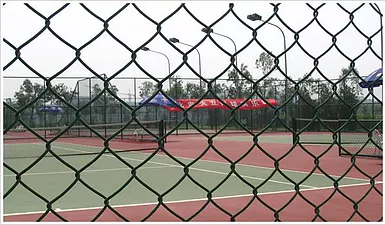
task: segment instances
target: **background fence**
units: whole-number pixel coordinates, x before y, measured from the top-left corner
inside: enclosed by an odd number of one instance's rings
[[[383,114],[382,103],[372,96],[366,99],[362,92],[358,92],[347,101],[343,98],[331,98],[320,107],[318,107],[332,91],[332,84],[341,81],[333,78],[330,82],[323,80],[312,80],[298,85],[300,91],[293,99],[281,108],[284,113],[287,108],[288,115],[280,116],[284,121],[296,118],[311,118],[317,113],[320,118],[327,119],[348,119],[351,114],[351,107],[347,103],[352,106],[359,103],[354,112],[356,119],[381,119]],[[108,93],[104,93],[99,99],[88,106],[82,111],[85,121],[91,125],[100,124],[122,123],[131,120],[131,111]],[[51,99],[51,103],[56,104],[63,108],[63,112],[42,112],[38,110],[48,103],[40,101],[32,105],[23,111],[21,117],[30,127],[45,127],[60,126],[68,124],[76,118],[76,111],[65,105],[56,99]],[[197,126],[202,129],[211,130],[215,132],[225,125],[232,112],[227,110],[209,109],[196,109],[188,112],[188,118]],[[68,87],[68,101],[79,108],[85,105],[102,90],[103,82],[98,78],[84,78],[77,81],[75,87]],[[189,78],[174,78],[174,85],[169,85],[164,90],[172,97],[176,99],[199,98],[208,90],[204,84],[199,91],[199,79]],[[236,112],[237,117],[248,129],[256,131],[265,128],[275,116],[274,109],[270,108],[256,110],[240,111]],[[184,117],[182,112],[168,112],[165,108],[152,106],[141,107],[137,114],[141,121],[150,121],[161,120],[168,121],[168,129],[170,129]],[[133,84],[126,89],[137,90],[128,98],[121,93],[127,90],[116,89],[116,93],[121,95],[121,100],[135,108],[139,106],[139,102],[146,96],[140,97],[139,91],[145,89],[143,83],[147,82],[154,86],[156,84],[147,78],[118,78],[118,82]],[[284,80],[274,80],[262,83],[259,88],[262,98],[273,98],[280,103],[285,101],[284,95],[285,91]],[[216,79],[212,91],[221,98],[232,98],[230,88],[233,83],[227,79]],[[15,114],[6,106],[4,112],[4,122],[6,128],[15,118]],[[344,91],[351,93],[351,89],[357,90],[361,89],[356,82],[351,82],[351,78],[346,78],[348,85],[340,91],[345,97]],[[269,126],[269,131],[289,131],[279,120]],[[4,100],[17,109],[23,107],[18,105],[17,99],[10,98]],[[228,126],[228,130],[236,131],[242,129],[237,123],[233,122]],[[252,91],[253,86],[249,85],[249,90],[244,90],[239,97],[246,98]],[[287,92],[291,96],[294,92],[294,86],[289,84]],[[187,124],[179,129],[190,129],[190,133],[194,131],[191,125]],[[197,91],[192,91],[191,86],[195,87]],[[28,78],[18,77],[21,81]],[[65,85],[68,81],[62,80]],[[213,98],[212,95],[206,98]],[[112,88],[113,83],[109,83]],[[150,88],[150,92],[155,91]]]

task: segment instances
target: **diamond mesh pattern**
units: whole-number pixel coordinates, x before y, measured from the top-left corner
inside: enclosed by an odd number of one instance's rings
[[[8,62],[4,62],[3,70],[7,71],[17,62],[21,63],[32,73],[43,81],[46,88],[26,105],[20,108],[15,108],[7,102],[2,103],[8,112],[14,114],[14,121],[8,121],[3,130],[4,135],[17,124],[21,124],[45,144],[46,151],[23,170],[19,171],[8,164],[3,162],[4,167],[16,175],[16,181],[3,195],[4,200],[19,186],[26,188],[30,193],[46,203],[46,210],[37,221],[42,220],[51,212],[64,222],[68,220],[53,209],[53,204],[74,188],[75,184],[80,184],[102,198],[105,206],[94,216],[93,221],[98,220],[104,212],[108,209],[125,221],[130,221],[110,204],[110,200],[116,196],[134,180],[140,183],[142,187],[157,196],[158,204],[142,221],[146,221],[162,206],[181,221],[190,221],[205,210],[210,203],[234,221],[254,202],[258,201],[274,213],[273,221],[281,221],[281,213],[298,197],[314,208],[314,220],[326,221],[322,214],[321,207],[338,194],[350,202],[354,210],[349,220],[356,216],[368,221],[360,211],[360,202],[373,191],[382,196],[382,191],[376,185],[375,179],[380,177],[382,170],[374,176],[366,173],[356,164],[356,155],[351,156],[351,166],[342,176],[335,178],[322,168],[321,159],[331,148],[326,149],[323,154],[316,156],[299,142],[299,137],[294,136],[293,147],[278,158],[270,154],[268,150],[259,143],[258,138],[269,128],[280,122],[289,132],[295,133],[288,121],[286,108],[294,99],[301,99],[302,103],[314,109],[313,120],[322,120],[319,116],[319,109],[326,105],[334,96],[352,110],[349,119],[354,119],[354,111],[361,104],[351,105],[336,90],[346,77],[342,77],[337,81],[333,81],[318,67],[324,56],[333,49],[350,62],[349,74],[353,73],[362,82],[363,78],[355,70],[356,61],[366,54],[371,53],[382,63],[382,55],[373,46],[373,38],[382,34],[382,26],[374,34],[366,34],[354,20],[354,16],[364,7],[370,7],[373,13],[382,19],[382,14],[376,4],[363,4],[350,12],[341,4],[335,4],[342,14],[347,14],[350,20],[343,28],[336,32],[331,32],[319,21],[318,17],[326,3],[314,8],[311,4],[305,4],[313,13],[313,17],[306,25],[299,29],[293,29],[280,15],[280,4],[271,4],[272,14],[255,28],[248,25],[236,9],[235,4],[231,3],[226,12],[211,24],[205,24],[190,11],[188,5],[182,4],[162,20],[158,22],[142,11],[139,4],[125,4],[105,20],[84,4],[76,5],[94,19],[102,23],[100,31],[80,47],[76,47],[57,33],[50,27],[53,19],[60,16],[70,4],[66,3],[47,17],[26,2],[25,7],[44,23],[40,30],[20,45],[15,45],[12,40],[3,39],[3,45],[14,49],[14,58]],[[165,91],[165,84],[183,67],[187,67],[208,88],[198,100],[201,100],[209,96],[219,99],[222,103],[230,108],[214,90],[216,82],[225,76],[227,71],[233,68],[252,89],[243,103],[254,97],[266,99],[259,88],[274,70],[278,70],[294,88],[293,93],[288,95],[277,107],[269,105],[275,114],[265,128],[255,133],[249,130],[237,115],[240,105],[232,110],[226,124],[213,135],[208,135],[188,118],[188,112],[192,111],[193,106],[183,112],[183,117],[166,135],[158,137],[158,148],[138,165],[134,166],[112,151],[109,142],[114,136],[106,138],[91,127],[81,116],[84,110],[107,93],[131,112],[131,118],[126,124],[133,122],[142,123],[136,116],[141,107],[134,107],[121,99],[110,89],[109,83],[130,66],[135,66],[149,78],[156,82],[157,92],[153,96],[160,92],[170,98]],[[239,21],[239,25],[248,28],[252,36],[248,42],[234,53],[230,53],[213,38],[214,34],[208,33],[187,52],[183,52],[162,33],[162,28],[167,21],[182,11],[207,30],[214,29],[216,24],[228,17],[233,16]],[[21,118],[21,114],[43,97],[49,91],[67,107],[75,112],[76,117],[55,138],[45,139]],[[52,151],[52,144],[73,126],[81,123],[104,142],[104,149],[92,160],[80,168],[75,167]],[[55,198],[49,199],[34,190],[21,178],[45,157],[48,153],[52,154],[59,162],[76,174],[74,180]],[[52,82],[75,63],[79,63],[103,83],[100,92],[84,105],[79,108],[67,101],[52,89]],[[74,53],[74,58],[61,69],[48,78],[37,69],[32,67],[23,57],[23,52],[27,51],[26,47],[41,35],[47,33],[51,34]],[[108,35],[114,39],[119,46],[129,52],[131,58],[117,72],[106,78],[93,69],[82,57],[82,53],[103,34]],[[119,188],[109,195],[105,195],[84,180],[81,175],[84,171],[92,166],[105,152],[109,152],[123,164],[131,169],[131,175]],[[137,52],[153,41],[156,37],[161,38],[184,57],[181,63],[169,74],[162,79],[158,79],[137,62]],[[184,174],[167,191],[160,193],[136,175],[138,169],[147,163],[161,150],[171,159],[183,167]],[[153,35],[147,40],[143,40],[143,44],[133,49],[109,30],[109,24],[125,10],[134,10],[157,27]],[[187,164],[165,149],[164,139],[186,123],[207,138],[207,147],[191,162]],[[176,189],[181,182],[187,178],[207,194],[207,199],[200,209],[188,218],[184,218],[163,202],[166,195]],[[205,78],[189,61],[190,57],[199,46],[210,41],[229,58],[230,63],[224,70],[212,79]],[[190,174],[192,166],[204,157],[211,148],[230,166],[230,172],[213,189],[208,189]],[[230,213],[213,199],[213,193],[232,177],[236,176],[252,190],[253,196],[245,206],[235,214]],[[254,143],[238,160],[233,161],[214,144],[214,139],[228,127],[233,122],[253,136]],[[259,186],[255,186],[246,180],[237,170],[237,164],[254,150],[258,149],[274,162],[274,170]],[[237,63],[235,58],[255,43],[274,59],[274,67],[258,80],[254,80],[247,76]],[[259,189],[278,173],[294,186],[295,194],[280,208],[272,207],[259,196]],[[294,36],[294,41],[288,45],[286,50],[274,55],[258,38],[258,33],[274,18],[278,19],[282,26]],[[300,181],[294,181],[279,165],[298,146],[314,160],[314,168]],[[314,203],[299,189],[317,169],[333,182],[335,188],[323,203]],[[293,80],[281,66],[283,57],[298,46],[313,62],[314,66],[305,77],[297,81]],[[320,104],[315,105],[302,96],[303,92],[299,89],[316,70],[331,87],[332,94]],[[359,171],[370,180],[371,186],[357,202],[339,188],[339,182],[353,168]],[[301,42],[301,36],[310,26],[315,24],[332,40],[330,46],[318,55],[311,53]],[[367,42],[366,48],[358,56],[351,56],[339,47],[339,37],[349,28],[354,28]],[[369,88],[368,96],[373,96],[382,105],[382,101],[374,95],[373,88]],[[340,127],[332,133],[337,135]],[[7,10],[8,3],[2,9]],[[381,221],[382,217],[376,220]]]

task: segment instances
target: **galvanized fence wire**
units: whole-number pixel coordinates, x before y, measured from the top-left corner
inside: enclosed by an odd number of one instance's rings
[[[347,103],[337,92],[337,86],[343,82],[347,75],[334,82],[318,68],[319,62],[331,49],[335,49],[346,59],[350,62],[348,74],[354,73],[361,82],[365,80],[354,70],[357,60],[370,51],[382,62],[382,55],[375,51],[372,39],[382,33],[382,26],[372,35],[365,34],[354,21],[354,14],[362,8],[365,4],[360,5],[352,11],[347,10],[342,4],[337,4],[341,11],[349,15],[350,21],[338,32],[330,33],[317,18],[325,4],[314,7],[310,4],[306,4],[313,12],[313,17],[305,26],[298,30],[292,29],[280,16],[280,4],[271,4],[273,12],[265,21],[255,28],[250,26],[237,14],[235,4],[230,3],[227,11],[211,24],[205,24],[190,11],[187,5],[182,4],[160,22],[156,21],[140,9],[140,5],[132,4],[125,4],[107,19],[103,19],[84,4],[80,4],[84,11],[103,24],[101,31],[80,47],[76,47],[64,39],[51,28],[51,20],[59,15],[69,6],[68,2],[47,17],[26,2],[25,6],[43,20],[45,24],[38,32],[19,46],[12,45],[12,40],[3,39],[5,45],[11,47],[15,52],[14,58],[3,66],[4,71],[10,68],[18,60],[34,74],[45,82],[45,89],[26,105],[17,108],[5,102],[3,104],[6,109],[14,114],[14,120],[3,129],[4,135],[17,124],[21,124],[45,144],[46,149],[44,153],[24,169],[19,171],[4,162],[2,166],[15,174],[16,178],[15,182],[3,195],[4,200],[19,186],[26,188],[30,193],[45,202],[46,210],[37,221],[43,220],[50,212],[63,221],[68,221],[52,206],[75,186],[78,182],[103,199],[103,206],[92,221],[96,221],[108,209],[125,221],[130,221],[111,205],[110,201],[134,180],[138,182],[145,188],[157,196],[158,205],[141,220],[146,221],[162,206],[181,221],[190,221],[199,215],[210,203],[228,216],[230,221],[234,221],[254,202],[258,201],[274,213],[273,221],[281,221],[280,213],[290,205],[295,198],[301,198],[314,209],[313,221],[317,220],[328,221],[322,214],[322,207],[338,193],[350,202],[354,210],[347,222],[357,216],[363,220],[369,221],[360,211],[360,203],[372,192],[376,192],[382,197],[382,191],[376,185],[376,179],[380,178],[382,170],[373,176],[369,175],[356,164],[357,154],[351,155],[351,166],[338,178],[333,177],[324,170],[320,164],[321,159],[333,146],[333,142],[321,155],[315,155],[299,142],[299,133],[295,134],[293,146],[285,154],[278,158],[273,157],[258,141],[259,136],[276,123],[282,124],[289,132],[295,132],[287,121],[281,117],[286,114],[283,107],[297,97],[314,108],[315,112],[312,119],[322,121],[318,114],[318,109],[325,105],[334,95],[352,111],[349,120],[356,120],[353,112],[364,100],[354,105]],[[133,122],[141,124],[136,115],[141,106],[134,108],[117,96],[109,87],[109,83],[131,65],[135,65],[149,78],[157,83],[158,92],[164,94],[166,98],[171,99],[165,92],[164,83],[171,79],[183,66],[187,66],[207,87],[207,91],[200,97],[198,102],[186,109],[180,108],[183,112],[183,118],[169,131],[163,136],[157,136],[158,148],[138,165],[134,166],[123,159],[110,148],[109,143],[120,131],[107,138],[92,128],[82,117],[82,111],[107,93],[115,98],[123,107],[131,112],[131,119],[127,122],[126,126]],[[253,87],[249,96],[245,98],[243,105],[254,96],[265,99],[258,87],[274,70],[278,70],[294,87],[295,91],[277,106],[269,105],[274,111],[274,116],[268,124],[257,133],[253,133],[238,120],[237,113],[242,105],[233,108],[222,100],[213,89],[216,81],[224,77],[229,69],[235,69],[239,75]],[[187,52],[183,52],[162,33],[162,25],[179,12],[184,11],[204,28],[208,30],[213,29],[216,24],[232,14],[242,25],[250,30],[252,37],[248,43],[234,53],[230,53],[219,44],[209,32]],[[40,99],[49,91],[66,107],[74,111],[76,118],[54,138],[46,139],[38,133],[22,119],[21,114]],[[104,141],[104,148],[95,158],[78,170],[59,156],[52,150],[54,142],[58,139],[75,124],[82,124],[94,134]],[[22,56],[23,49],[45,32],[52,34],[62,43],[74,51],[75,56],[69,63],[50,77],[34,68],[25,61]],[[53,91],[51,82],[72,66],[75,62],[80,62],[86,69],[103,82],[102,91],[88,102],[78,108]],[[53,199],[46,198],[43,193],[39,193],[22,180],[23,175],[42,160],[47,154],[51,154],[64,165],[75,173],[75,178],[69,186]],[[81,56],[82,51],[99,38],[105,32],[124,48],[131,53],[131,59],[122,67],[106,79],[85,62]],[[131,169],[131,177],[118,189],[110,195],[105,195],[94,188],[83,179],[81,174],[101,157],[105,152],[109,152],[121,162]],[[118,15],[131,6],[146,19],[156,26],[156,33],[136,49],[132,49],[109,30],[109,23]],[[182,57],[182,62],[169,74],[162,79],[157,79],[136,61],[138,51],[156,38],[160,37],[179,53]],[[184,175],[180,177],[178,181],[165,192],[161,193],[157,191],[136,175],[138,169],[147,163],[161,150],[171,159],[183,167]],[[187,123],[207,138],[207,147],[191,162],[186,164],[165,149],[164,139],[177,129],[181,127]],[[213,96],[231,110],[227,123],[213,135],[208,135],[196,125],[187,117],[192,108],[209,95]],[[203,206],[188,218],[183,217],[169,207],[164,201],[164,197],[186,179],[188,179],[208,194],[207,199]],[[191,53],[208,40],[230,58],[230,63],[224,70],[212,79],[207,79],[194,69],[188,60]],[[209,189],[196,180],[189,172],[191,167],[203,157],[211,148],[228,163],[231,170],[222,181],[213,188]],[[232,122],[234,122],[253,137],[254,143],[238,160],[233,161],[213,144],[214,139]],[[230,213],[213,199],[213,193],[223,185],[231,176],[236,176],[248,186],[253,195],[249,202],[240,210],[236,213]],[[274,64],[270,71],[256,81],[246,76],[236,64],[236,57],[253,43],[257,43],[259,47],[274,58]],[[237,164],[256,149],[261,151],[274,162],[274,170],[266,180],[256,187],[249,182],[236,170]],[[286,50],[275,55],[258,40],[258,31],[273,19],[277,18],[284,27],[294,35],[294,42],[289,45]],[[286,180],[294,185],[295,194],[280,208],[274,208],[264,201],[259,195],[260,188],[268,182],[276,174],[282,175]],[[307,76],[297,82],[287,75],[280,65],[280,61],[286,53],[291,51],[295,46],[299,47],[305,54],[313,60],[314,66]],[[280,167],[280,162],[291,153],[297,146],[313,158],[314,168],[298,183],[288,176]],[[318,170],[333,182],[334,191],[321,204],[315,204],[302,194],[300,185],[308,180]],[[318,105],[314,105],[301,96],[300,87],[316,71],[332,86],[333,94],[327,99]],[[313,55],[301,45],[300,38],[301,34],[312,24],[316,24],[332,39],[332,43],[321,55]],[[371,186],[358,201],[351,198],[339,187],[340,181],[354,168],[370,180]],[[349,27],[354,27],[367,41],[367,47],[362,53],[353,58],[342,51],[339,47],[337,41],[339,36]],[[382,14],[376,4],[369,4],[375,14],[382,20]],[[369,88],[369,96],[373,96],[382,106],[382,101],[374,95],[373,88]],[[335,130],[329,130],[336,136],[343,126]],[[3,10],[7,10],[7,5],[3,5]],[[377,219],[382,222],[382,217]],[[146,131],[150,132],[143,126]]]

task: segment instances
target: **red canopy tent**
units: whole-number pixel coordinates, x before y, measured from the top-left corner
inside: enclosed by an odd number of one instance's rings
[[[220,99],[232,108],[230,108],[225,105],[220,101],[217,99],[202,99],[198,104],[193,107],[193,109],[207,108],[218,109],[225,109],[229,110],[239,106],[240,104],[241,106],[237,109],[241,110],[245,110],[260,109],[264,108],[269,107],[269,104],[274,106],[278,105],[277,101],[273,99],[268,99],[264,100],[260,99],[251,99],[242,104],[243,103],[245,99]],[[176,101],[183,109],[187,109],[191,106],[198,102],[198,99],[177,99]],[[181,111],[181,109],[177,107],[173,107],[165,106],[166,109],[170,111]]]

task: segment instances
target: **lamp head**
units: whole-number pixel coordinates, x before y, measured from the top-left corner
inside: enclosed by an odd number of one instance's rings
[[[149,51],[150,49],[147,47],[142,47],[141,50],[145,51]]]
[[[211,29],[203,28],[200,30],[205,33],[209,33],[213,32],[213,29],[209,28]]]
[[[179,39],[178,39],[174,37],[172,38],[169,39],[169,40],[174,43],[179,43]]]
[[[259,15],[255,13],[254,14],[248,15],[247,18],[248,19],[252,21],[262,20],[262,17]]]

